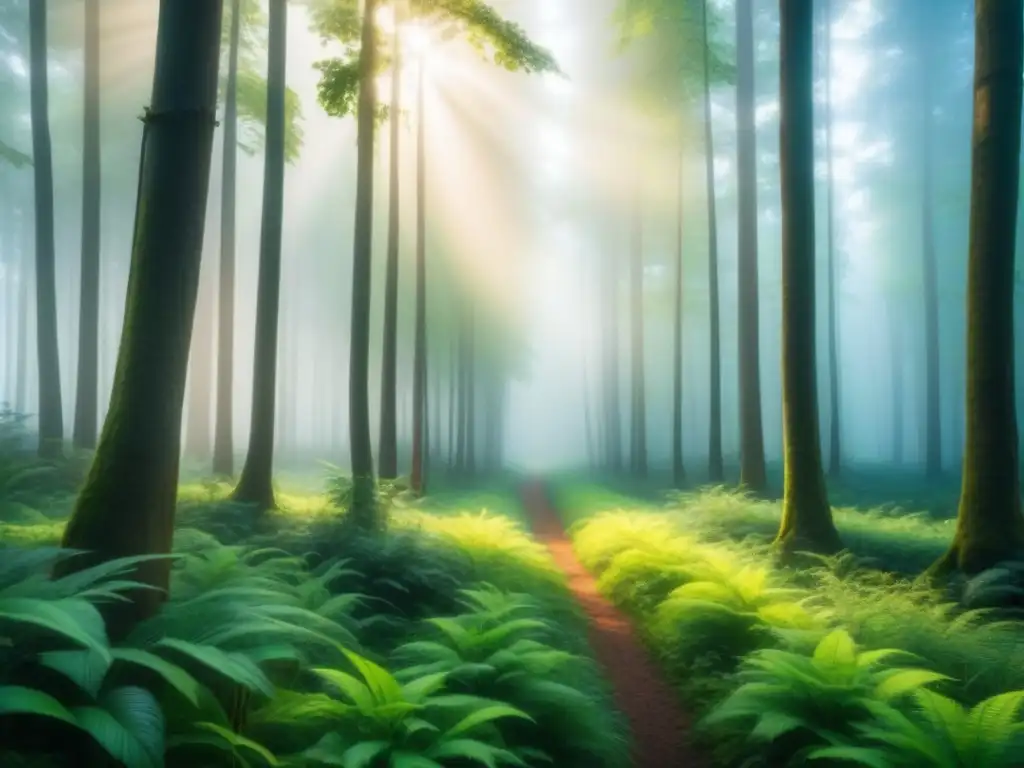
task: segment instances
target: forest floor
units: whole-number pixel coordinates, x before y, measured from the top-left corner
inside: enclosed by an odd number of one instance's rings
[[[582,566],[574,553],[572,543],[541,481],[533,481],[523,487],[523,502],[534,536],[547,547],[558,567],[565,573],[569,589],[587,616],[589,644],[611,685],[617,706],[630,724],[632,766],[636,768],[701,768],[708,763],[691,744],[691,722],[681,709],[675,692],[664,679],[632,625],[632,621],[599,592],[594,576]]]

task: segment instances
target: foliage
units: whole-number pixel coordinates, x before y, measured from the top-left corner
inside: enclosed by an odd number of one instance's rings
[[[532,42],[520,26],[504,18],[482,0],[418,0],[411,4],[408,22],[438,28],[441,40],[461,39],[486,59],[503,69],[528,73],[559,73],[558,65],[548,51]],[[314,66],[322,74],[318,85],[318,101],[329,115],[340,117],[355,115],[358,98],[361,19],[358,4],[353,0],[320,0],[311,9],[314,28],[325,41],[341,42],[345,52],[340,56],[316,62]],[[377,49],[385,53],[378,58],[378,74],[390,66],[384,34],[377,28]],[[386,119],[388,114],[386,105],[378,105],[379,118]]]
[[[777,505],[717,488],[673,497],[668,507],[585,486],[565,485],[560,495],[574,523],[571,530],[578,557],[599,576],[599,589],[634,616],[672,678],[699,712],[708,715],[704,737],[723,764],[786,765],[821,748],[820,760],[894,768],[915,766],[1006,765],[1001,755],[1019,744],[1012,690],[1024,690],[1024,627],[1017,621],[997,620],[1008,596],[1016,599],[1015,563],[996,570],[963,590],[970,600],[1001,606],[999,615],[988,609],[968,610],[954,599],[957,595],[879,568],[913,569],[905,550],[945,544],[949,524],[921,516],[906,519],[882,510],[837,510],[840,525],[856,532],[860,553],[818,559],[819,565],[794,571],[780,569],[767,543],[777,520]],[[958,736],[973,708],[990,701],[975,717],[998,711],[1005,726],[993,727],[992,753]],[[920,660],[909,670],[895,671],[884,663],[900,658]],[[918,687],[941,682],[942,694]],[[923,705],[942,714],[942,723],[924,711]]]

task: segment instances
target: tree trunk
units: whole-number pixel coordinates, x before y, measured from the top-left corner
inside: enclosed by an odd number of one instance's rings
[[[636,478],[646,478],[647,473],[645,375],[643,299],[643,271],[644,267],[642,233],[642,197],[639,180],[636,179],[632,215],[632,236],[630,266],[631,367],[631,467]]]
[[[457,436],[459,429],[457,425],[457,416],[459,412],[459,387],[461,381],[458,350],[459,346],[458,331],[456,331],[456,337],[452,340],[450,352],[448,400],[447,462],[449,469],[455,469],[457,462]]]
[[[46,458],[62,455],[63,427],[63,412],[60,375],[56,297],[53,174],[51,137],[49,125],[47,3],[39,0],[29,3],[30,48],[31,113],[35,198],[36,296],[37,335],[39,455]]]
[[[194,324],[193,343],[190,353],[189,367],[190,371],[190,388],[188,393],[185,438],[185,455],[191,458],[206,460],[210,458],[211,440],[211,417],[213,378],[213,336],[216,327],[214,323],[215,282],[208,269],[206,276],[201,273]]]
[[[902,336],[903,328],[898,317],[900,304],[895,297],[889,297],[888,308],[891,388],[892,409],[891,424],[891,458],[894,465],[899,466],[904,463],[904,436],[905,432],[903,375],[904,367]]]
[[[183,0],[161,3],[152,102],[145,117],[140,188],[128,294],[112,398],[95,456],[63,537],[63,546],[94,553],[64,561],[60,570],[78,570],[104,560],[137,555],[165,555],[171,551],[179,462],[180,430],[188,354],[199,275],[216,110],[221,4],[218,0]],[[146,590],[133,594],[133,603],[110,605],[109,629],[113,638],[120,637],[133,622],[154,614],[169,588],[170,559],[157,559],[140,564],[133,578],[165,592]]]
[[[622,451],[619,354],[618,278],[614,251],[609,250],[603,272],[605,300],[604,365],[604,386],[607,453],[606,459],[610,471],[617,473],[622,470]]]
[[[73,443],[77,448],[92,449],[96,445],[98,409],[98,369],[101,175],[100,170],[100,31],[99,0],[85,0],[84,100],[83,133],[82,226],[78,354],[75,417],[73,429]]]
[[[975,25],[974,115],[972,143],[972,178],[968,273],[966,417],[966,434],[961,495],[955,535],[949,551],[932,569],[937,575],[955,569],[971,575],[1024,552],[1024,516],[1021,511],[1014,373],[1014,339],[1013,316],[1014,262],[1019,181],[1022,85],[1024,73],[1024,4],[1019,0],[976,0]]]
[[[471,477],[475,475],[477,469],[476,432],[477,415],[476,400],[477,379],[476,370],[476,348],[475,307],[472,296],[468,302],[467,310],[466,341],[466,409],[465,468],[467,475]]]
[[[720,309],[717,240],[717,224],[714,170],[714,145],[711,112],[707,0],[704,0],[702,16],[703,32],[703,49],[704,133],[706,153],[705,163],[706,171],[706,190],[708,210],[709,246],[708,258],[709,280],[708,288],[710,319],[709,325],[710,345],[709,462],[709,481],[721,482],[724,478],[722,447],[720,325]]]
[[[390,109],[390,150],[388,231],[384,303],[384,321],[382,353],[379,452],[379,474],[381,478],[394,479],[398,474],[396,409],[397,405],[397,359],[400,217],[400,198],[399,194],[401,81],[402,60],[399,31],[401,19],[397,16],[397,3],[391,69],[392,102]]]
[[[741,452],[740,484],[755,493],[762,493],[767,486],[762,419],[760,379],[757,179],[754,66],[755,54],[752,0],[738,0],[736,7],[737,80],[736,93],[738,199],[738,361],[740,405]]]
[[[224,136],[222,168],[220,247],[220,278],[218,301],[218,337],[215,426],[214,433],[213,474],[231,476],[234,471],[233,421],[235,286],[236,261],[235,244],[236,227],[237,123],[238,60],[239,56],[241,17],[241,0],[232,0],[228,72],[225,95]]]
[[[421,495],[426,491],[425,456],[429,449],[425,433],[427,422],[427,373],[426,297],[425,159],[424,62],[418,62],[417,91],[416,203],[415,304],[413,410],[412,466],[409,485],[415,494]]]
[[[810,0],[786,0],[780,4],[780,164],[782,214],[783,354],[782,365],[785,480],[782,517],[776,543],[787,554],[802,550],[832,554],[842,548],[832,517],[821,462],[817,396],[815,340],[815,259],[813,103],[813,12]]]
[[[925,460],[927,477],[935,479],[942,475],[942,434],[940,392],[940,363],[938,269],[934,233],[934,219],[932,198],[933,186],[933,172],[931,152],[932,115],[931,76],[929,69],[933,64],[929,55],[931,32],[922,27],[922,51],[921,72],[922,84],[921,107],[920,157],[922,177],[922,200],[921,215],[922,237],[922,267],[925,315],[924,319],[926,364],[925,423]]]
[[[685,143],[680,136],[676,220],[677,225],[676,238],[674,298],[673,313],[673,380],[672,399],[673,405],[672,426],[672,470],[673,486],[679,490],[685,481],[685,470],[683,456],[683,302],[684,268],[683,262],[684,246],[683,238],[684,208],[684,171]]]
[[[826,185],[827,196],[828,252],[828,351],[830,406],[829,444],[829,474],[837,478],[841,471],[841,409],[838,363],[837,294],[836,260],[832,132],[833,126],[832,93],[833,60],[832,53],[832,0],[827,0],[824,5],[825,15],[825,30],[824,35],[826,71],[825,75],[826,97],[826,110],[825,125],[827,178]]]
[[[276,507],[273,486],[273,468],[277,377],[278,337],[281,279],[281,260],[284,202],[285,163],[287,19],[287,0],[271,0],[269,10],[268,61],[266,130],[262,220],[257,297],[252,399],[249,444],[245,462],[233,497],[236,501],[255,504],[260,511]]]
[[[377,514],[376,491],[370,425],[370,409],[368,388],[371,315],[374,140],[377,99],[375,78],[378,59],[374,18],[378,0],[365,0],[361,34],[360,81],[357,111],[357,166],[355,223],[353,259],[349,402],[350,459],[353,478],[352,519],[357,527],[367,530],[379,530],[384,522]]]
[[[28,352],[31,291],[34,278],[34,267],[29,244],[29,234],[27,220],[27,214],[23,212],[21,222],[21,240],[19,268],[18,303],[18,326],[15,393],[14,398],[14,410],[20,414],[26,413],[28,409],[27,395],[28,385]]]

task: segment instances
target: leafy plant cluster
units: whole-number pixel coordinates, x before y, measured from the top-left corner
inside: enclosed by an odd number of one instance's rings
[[[600,676],[581,645],[565,588],[551,579],[554,569],[516,524],[501,515],[461,513],[438,518],[413,509],[396,510],[391,533],[332,540],[321,517],[281,539],[284,550],[268,544],[285,529],[286,513],[273,533],[245,536],[244,510],[219,510],[223,519],[238,514],[235,544],[225,546],[210,531],[183,527],[176,532],[172,589],[162,611],[122,638],[108,638],[103,618],[105,608],[143,587],[131,579],[136,560],[123,560],[51,580],[54,563],[77,555],[51,547],[4,547],[0,554],[0,745],[0,765],[63,766],[71,756],[97,766],[295,766],[362,766],[366,768],[470,768],[474,766],[626,766],[622,731]],[[218,488],[192,490],[193,522],[216,518]],[[547,586],[534,598],[527,594],[537,583]]]
[[[714,740],[716,755],[723,765],[863,765],[872,768],[1011,768],[1024,752],[1024,628],[985,609],[970,610],[922,584],[866,567],[864,561],[849,553],[820,561],[820,566],[792,574],[776,567],[769,548],[756,535],[740,543],[721,536],[717,523],[701,526],[693,514],[617,509],[578,521],[572,529],[577,556],[599,577],[599,589],[634,616],[673,679],[703,715],[703,737]],[[997,578],[992,589],[1006,588]]]

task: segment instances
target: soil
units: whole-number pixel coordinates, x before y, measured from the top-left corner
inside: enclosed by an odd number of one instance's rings
[[[565,572],[569,588],[589,619],[588,639],[593,652],[612,687],[616,704],[628,722],[632,738],[631,747],[633,768],[706,768],[711,763],[692,746],[690,736],[691,721],[683,711],[672,688],[665,682],[628,618],[598,592],[595,578],[577,560],[569,537],[542,483],[533,482],[523,486],[522,497],[536,538],[548,548],[559,567]]]

